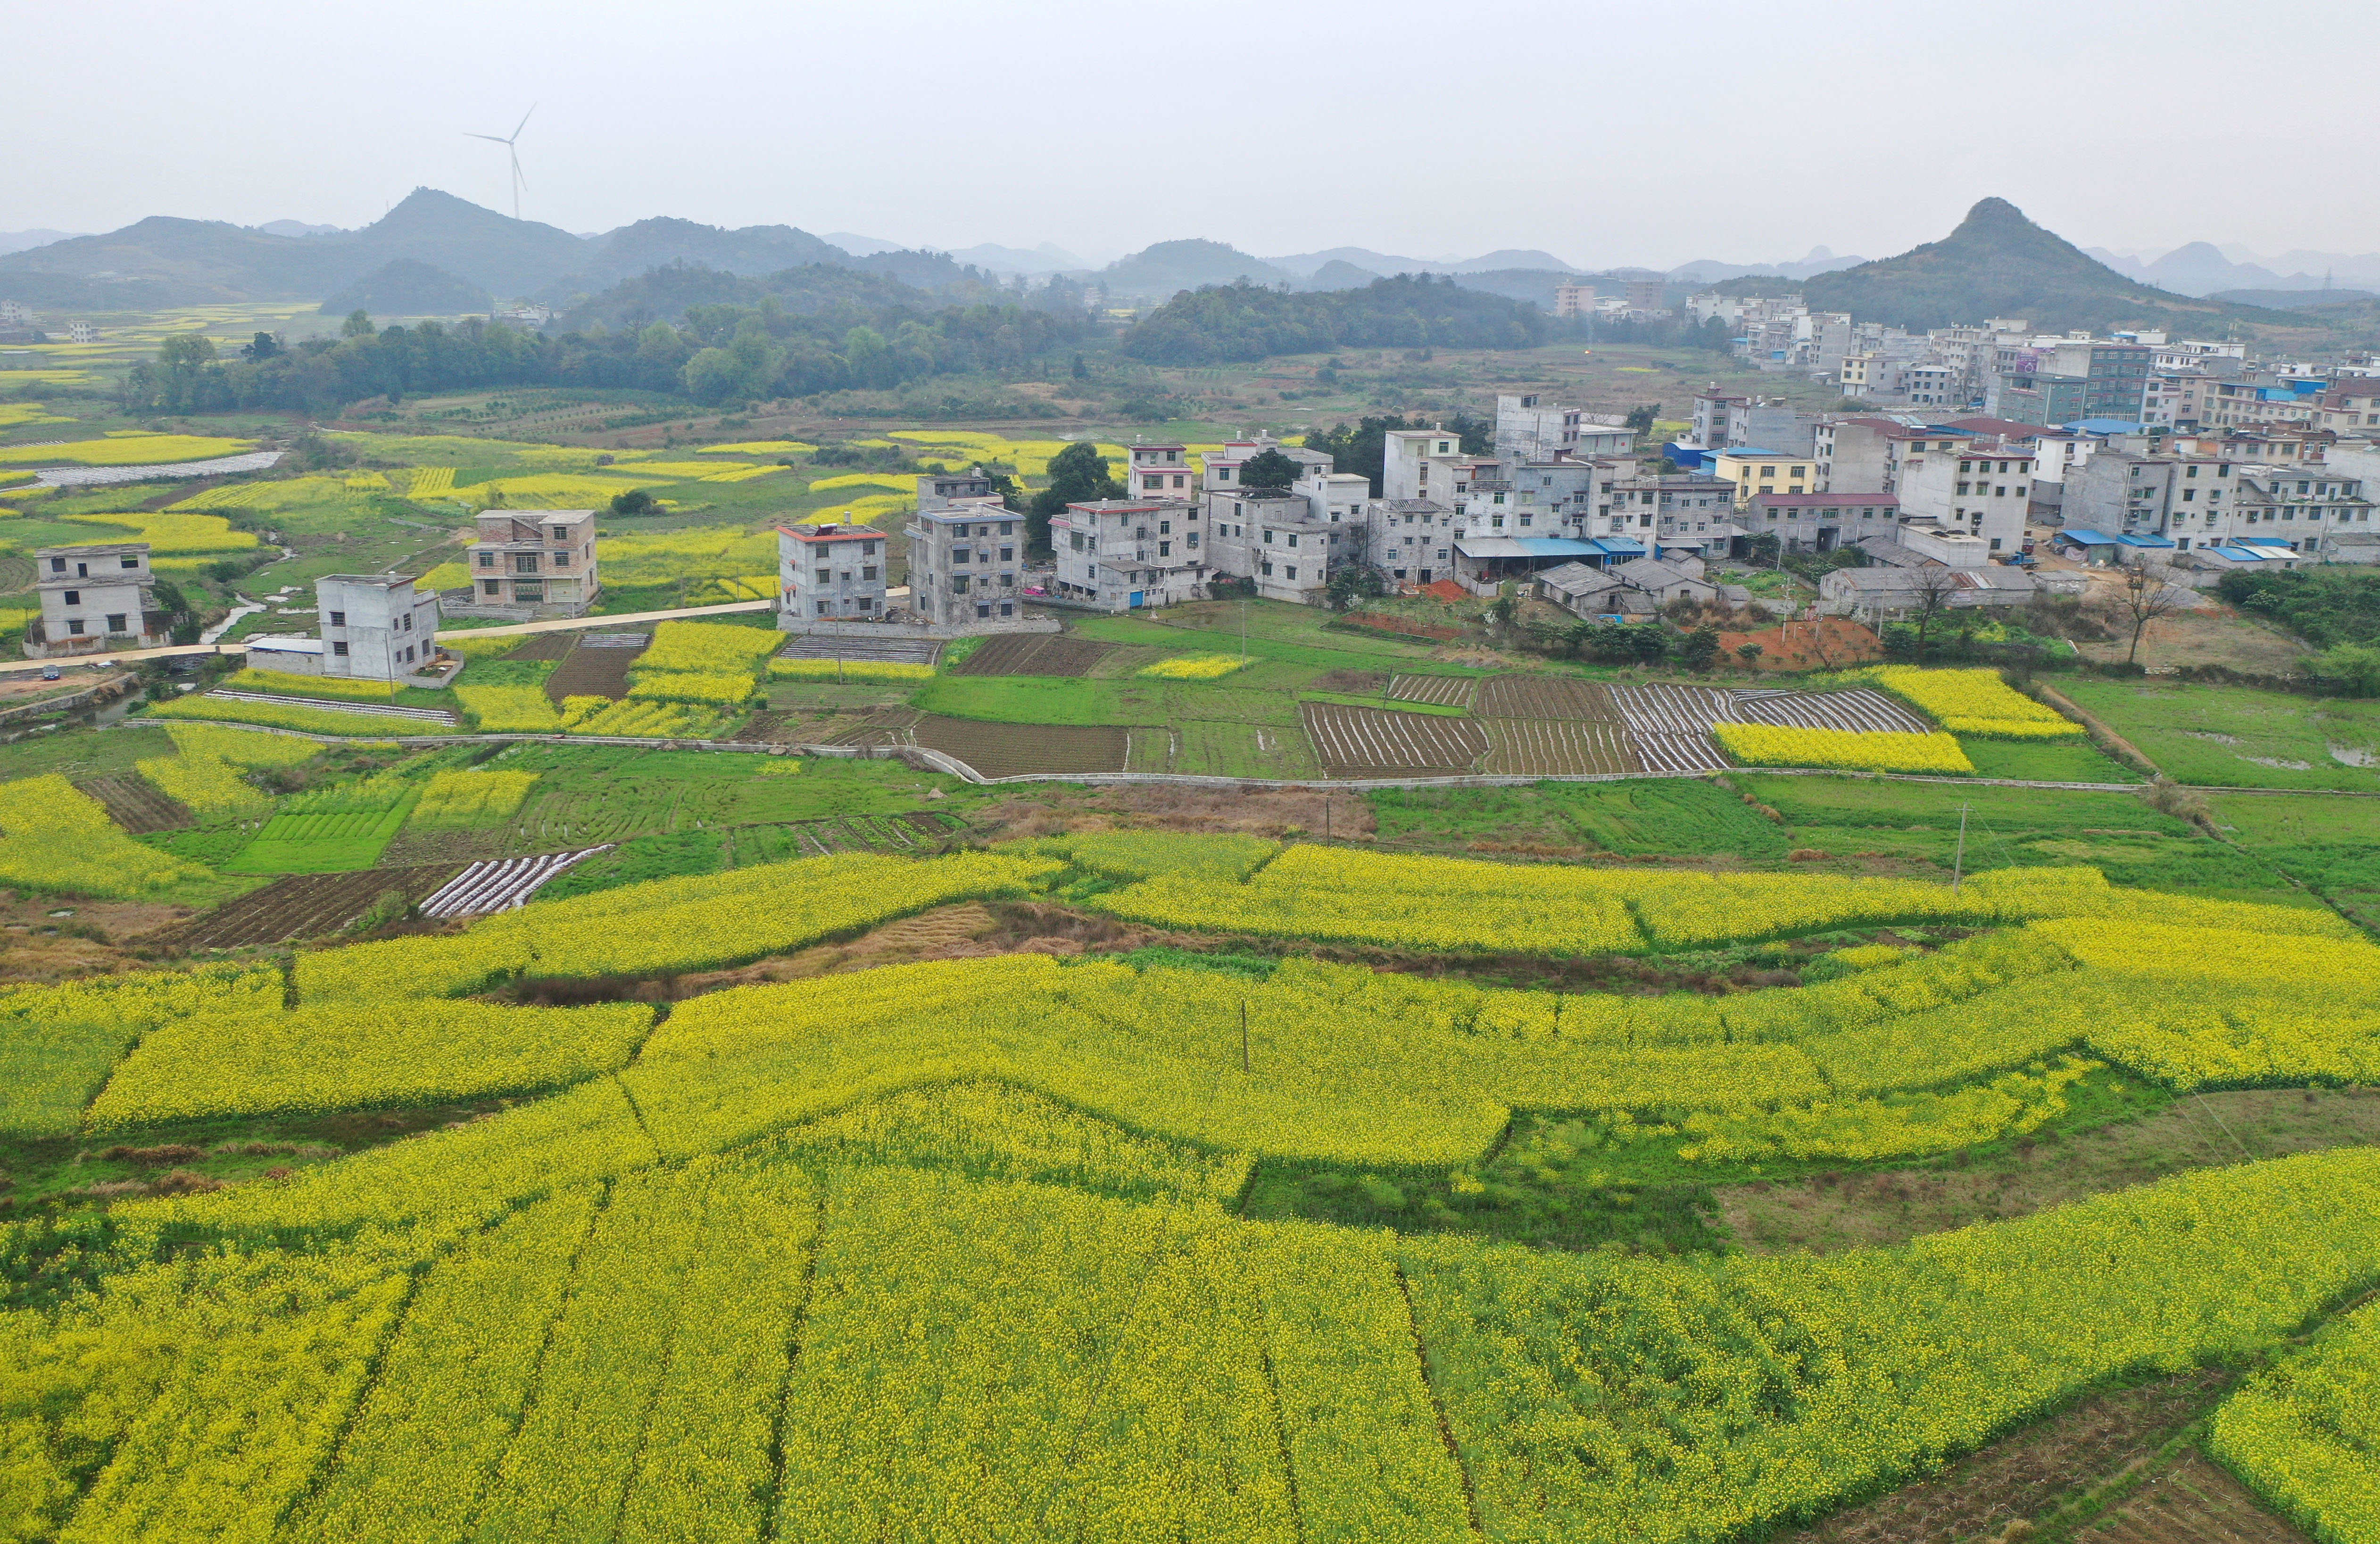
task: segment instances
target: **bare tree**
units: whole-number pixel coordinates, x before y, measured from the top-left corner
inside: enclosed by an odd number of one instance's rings
[[[2175,583],[2171,567],[2161,563],[2152,564],[2143,557],[2136,559],[2125,568],[2122,588],[2116,600],[2119,612],[2131,623],[2127,663],[2136,662],[2137,651],[2149,622],[2191,604],[2195,599],[2192,592]]]
[[[1930,564],[1908,571],[1912,581],[1906,594],[1910,608],[1916,612],[1915,622],[1918,632],[1918,657],[1923,657],[1931,628],[1949,607],[1954,595],[1963,588],[1957,571],[1946,566]]]

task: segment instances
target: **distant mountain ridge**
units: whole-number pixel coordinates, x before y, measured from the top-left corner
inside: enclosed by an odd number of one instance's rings
[[[2207,325],[2228,320],[2281,321],[2277,314],[2182,297],[2125,277],[2033,222],[2005,199],[1987,198],[1975,204],[1952,234],[1896,257],[1810,277],[1802,283],[1802,296],[1813,311],[1848,312],[1859,319],[1915,330],[1980,321],[1987,317],[2022,317],[2040,330],[2106,329],[2136,325]]]
[[[0,289],[54,304],[188,304],[211,300],[332,297],[399,260],[420,264],[499,298],[527,295],[555,302],[602,290],[653,269],[688,263],[733,274],[755,275],[817,264],[846,266],[887,274],[908,285],[927,290],[965,282],[968,271],[944,255],[892,250],[856,256],[806,232],[784,225],[724,229],[679,219],[653,218],[591,237],[504,215],[438,190],[418,187],[379,221],[359,230],[292,235],[216,222],[155,216],[104,235],[74,236],[0,256]],[[420,274],[397,288],[420,288]]]

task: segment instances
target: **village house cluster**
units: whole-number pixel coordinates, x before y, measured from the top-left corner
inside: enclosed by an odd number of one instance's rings
[[[1028,547],[1028,525],[979,468],[919,476],[917,511],[901,533],[820,523],[782,528],[780,625],[801,631],[898,620],[953,633],[1026,626],[1028,608],[1117,612],[1231,593],[1318,605],[1352,568],[1390,593],[1439,585],[1490,597],[1513,580],[1583,615],[1645,615],[1673,597],[1727,597],[1702,577],[1706,564],[1858,546],[1864,562],[1827,576],[1817,597],[1822,610],[1880,617],[1941,587],[1925,571],[1953,570],[1961,605],[2010,605],[2047,582],[2030,573],[2040,538],[2094,562],[2155,561],[2202,588],[2243,565],[2380,561],[2370,489],[2380,477],[2380,364],[2309,367],[2256,361],[2240,344],[2175,339],[2155,332],[2038,334],[2021,318],[1917,332],[1808,310],[1798,299],[1708,294],[1687,303],[1695,321],[1724,320],[1747,362],[1840,388],[1840,410],[1817,411],[1714,388],[1694,399],[1685,433],[1656,445],[1611,419],[1533,394],[1500,395],[1488,447],[1437,427],[1390,432],[1378,487],[1319,452],[1254,435],[1197,456],[1184,443],[1134,444],[1120,473],[1125,497],[1071,504],[1050,520],[1048,557]],[[1270,452],[1295,464],[1294,479],[1250,487],[1243,468]],[[1572,308],[1634,308],[1653,296],[1598,297],[1578,285]],[[905,541],[907,596],[892,584],[894,541]]]

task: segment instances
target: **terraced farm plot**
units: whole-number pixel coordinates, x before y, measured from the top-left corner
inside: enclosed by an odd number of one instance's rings
[[[837,638],[795,635],[777,653],[777,657],[788,658],[836,658],[893,663],[934,664],[944,646],[939,641],[899,637],[876,638],[861,636]]]
[[[81,791],[102,802],[111,820],[128,833],[139,834],[190,827],[196,823],[191,812],[140,778],[128,773],[79,781],[76,785]]]
[[[1193,720],[1177,727],[1171,772],[1186,775],[1283,778],[1319,777],[1322,768],[1303,726]]]
[[[881,708],[870,713],[858,725],[833,730],[816,743],[871,748],[915,743],[914,731],[925,716],[917,709],[902,706]]]
[[[350,700],[218,689],[203,694],[210,699],[242,704],[278,705],[390,720],[391,733],[406,732],[405,726],[409,723],[443,725],[451,728],[457,722],[454,714],[441,709],[409,707]]]
[[[1609,690],[1600,683],[1554,677],[1511,674],[1489,677],[1480,684],[1477,712],[1485,718],[1556,718],[1620,723],[1621,717]]]
[[[991,637],[950,671],[953,674],[966,676],[1026,675],[1053,677],[1086,677],[1109,651],[1109,645],[1059,634],[1004,634]]]
[[[1620,724],[1565,718],[1494,718],[1479,720],[1487,730],[1490,747],[1482,770],[1491,773],[1538,776],[1561,776],[1642,771],[1645,768],[1633,739]]]
[[[988,778],[1025,774],[1115,772],[1127,769],[1128,732],[1123,727],[1005,724],[923,715],[909,732],[914,742],[954,757]]]
[[[1821,693],[1749,690],[1731,690],[1733,718],[1739,721],[1790,727],[1841,730],[1861,732],[1928,733],[1934,726],[1884,694],[1867,688]]]
[[[1472,771],[1491,748],[1488,733],[1476,721],[1467,718],[1319,703],[1300,704],[1305,730],[1314,743],[1326,776],[1346,778],[1457,775]]]
[[[628,695],[630,669],[650,643],[649,634],[592,634],[580,639],[544,682],[547,696],[557,706],[572,695],[599,695],[620,701]]]
[[[954,832],[965,829],[965,821],[929,811],[904,814],[846,817],[842,819],[734,828],[729,833],[732,863],[735,867],[858,851],[922,853],[933,851]]]
[[[1393,700],[1415,702],[1470,710],[1473,706],[1479,682],[1474,678],[1451,676],[1398,674],[1392,681],[1389,694]]]
[[[200,917],[151,935],[148,942],[184,950],[265,946],[332,934],[363,914],[382,893],[395,889],[418,904],[456,875],[458,864],[435,863],[333,874],[292,874],[245,894]]]
[[[1377,696],[1384,694],[1392,678],[1389,671],[1343,669],[1334,669],[1324,672],[1309,683],[1312,690],[1346,694]]]
[[[1736,719],[1732,694],[1716,688],[1663,685],[1644,686],[1614,686],[1608,689],[1621,717],[1632,730],[1648,733],[1704,733],[1713,723]]]

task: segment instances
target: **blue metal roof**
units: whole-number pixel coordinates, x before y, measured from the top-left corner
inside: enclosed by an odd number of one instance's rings
[[[2254,549],[2224,544],[2214,549],[2217,553],[2236,561],[2265,561],[2264,553]]]
[[[2168,549],[2176,547],[2176,543],[2171,539],[2159,536],[2130,533],[2120,535],[2115,539],[2121,544],[2138,548]]]
[[[1591,541],[1557,537],[1519,537],[1519,543],[1534,557],[1586,557],[1599,555],[1602,549]]]
[[[1629,556],[1643,556],[1646,550],[1644,545],[1633,538],[1624,537],[1593,537],[1590,545],[1609,555]]]
[[[2060,531],[2058,538],[2084,546],[2115,545],[2115,538],[2093,530],[2083,529],[2068,529]]]
[[[2265,537],[2247,537],[2237,538],[2237,545],[2254,547],[2290,548],[2290,543],[2283,538]]]

